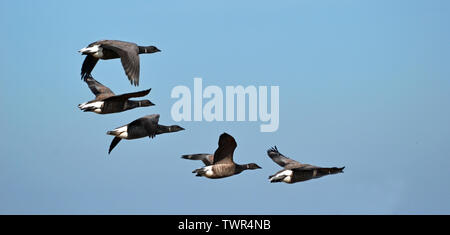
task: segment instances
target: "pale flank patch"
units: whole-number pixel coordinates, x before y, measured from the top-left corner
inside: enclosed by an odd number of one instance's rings
[[[113,130],[113,131],[121,133],[119,132],[126,132],[128,127],[127,125],[120,127]]]
[[[97,46],[98,48],[97,47],[97,52],[96,52],[92,55],[97,58],[102,58],[103,56],[103,48]]]
[[[103,106],[104,102],[102,101],[97,101],[95,102],[89,103],[85,103],[81,104],[78,106],[81,110],[92,109],[93,109],[93,111],[97,113],[101,113],[101,109]]]
[[[285,170],[281,172],[271,178],[270,180],[284,176],[285,176],[282,181],[287,183],[291,182],[293,171],[291,170]]]
[[[117,136],[116,134],[117,137],[122,138],[128,138],[128,135],[127,130],[128,126],[126,125],[118,128],[117,128],[114,130],[112,130],[118,134]]]
[[[208,167],[204,167],[203,169],[205,172],[205,176],[210,177],[211,177],[215,174],[214,173],[212,169],[212,166],[206,166]]]
[[[83,48],[79,50],[79,52],[84,53],[90,54],[95,57],[98,58],[104,57],[103,56],[103,51],[102,53],[103,48],[98,45],[93,45],[95,46]]]
[[[281,173],[285,173],[282,175],[286,175],[286,176],[283,180],[283,182],[289,183],[291,182],[292,174],[293,174],[292,170],[286,170]]]
[[[128,133],[126,132],[121,132],[123,133],[119,133],[121,134],[117,137],[125,139],[128,138]]]
[[[99,45],[95,45],[91,47],[86,47],[79,50],[79,52],[84,53],[95,53],[99,51]]]
[[[283,180],[283,182],[288,183],[292,182],[291,181],[291,176],[286,176]]]

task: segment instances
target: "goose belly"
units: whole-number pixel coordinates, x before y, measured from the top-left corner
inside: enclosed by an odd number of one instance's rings
[[[127,110],[127,107],[125,102],[118,102],[112,101],[108,101],[103,104],[102,112],[105,114],[121,112]]]
[[[222,178],[234,175],[235,170],[235,166],[234,165],[222,164],[218,164],[216,165],[208,166],[205,173],[205,177],[216,179],[218,178]]]
[[[311,170],[304,170],[296,171],[295,174],[292,175],[291,183],[307,181],[312,179],[322,177],[317,175],[317,170],[315,169]]]
[[[148,136],[148,133],[146,129],[141,126],[131,126],[133,127],[129,127],[127,131],[128,139],[136,139],[146,137]]]

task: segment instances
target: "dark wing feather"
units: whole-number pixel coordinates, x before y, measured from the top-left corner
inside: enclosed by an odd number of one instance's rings
[[[92,71],[99,59],[96,58],[91,55],[87,55],[82,65],[81,72],[81,78],[84,79],[88,78],[91,74]]]
[[[105,100],[105,101],[118,100],[128,100],[129,98],[138,97],[146,96],[150,91],[152,89],[148,89],[148,90],[139,91],[139,92],[128,93],[120,95],[110,97],[106,99]]]
[[[154,138],[155,135],[156,137],[157,132],[159,119],[160,115],[158,114],[153,114],[155,115],[150,115],[145,118],[143,123],[146,130],[150,138]]]
[[[190,154],[188,155],[182,155],[182,158],[186,159],[195,160],[200,160],[207,166],[212,165],[213,163],[213,155],[211,154]]]
[[[136,53],[129,53],[131,52],[127,53],[127,56],[121,56],[121,62],[124,68],[126,74],[132,85],[138,86],[139,84],[140,65],[138,64],[140,63],[138,54]]]
[[[160,115],[158,114],[152,114],[154,115],[149,115],[135,120],[129,124],[128,125],[129,130],[135,128],[141,128],[143,127],[146,131],[149,137],[152,138],[157,134],[157,129]]]
[[[228,164],[233,163],[233,155],[234,151],[237,146],[237,144],[234,138],[230,135],[226,133],[223,133],[219,138],[218,148],[217,149],[214,154],[214,160],[213,164],[222,163]]]
[[[112,141],[109,148],[108,154],[110,154],[110,153],[114,148],[121,140],[121,138],[117,137],[115,137]]]
[[[322,177],[328,175],[340,173],[343,173],[343,168],[332,167],[330,168],[325,168],[314,166],[307,166],[309,167],[304,167],[296,168],[292,169],[294,173],[294,182],[298,182]]]
[[[94,79],[92,76],[88,76],[85,80],[85,81],[92,92],[96,97],[97,100],[102,100],[115,95],[110,89]]]
[[[286,157],[279,152],[276,146],[273,147],[267,151],[268,156],[276,163],[282,167],[287,167],[287,165],[301,165],[300,163],[296,161]]]
[[[110,43],[102,43],[102,47],[112,50],[120,56],[122,65],[128,78],[133,85],[138,86],[139,84],[140,62],[139,57],[139,53],[138,55],[139,50],[136,44],[125,42],[115,41]]]

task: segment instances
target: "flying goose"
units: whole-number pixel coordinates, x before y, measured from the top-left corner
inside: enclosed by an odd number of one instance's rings
[[[83,63],[81,70],[81,75],[82,79],[86,79],[90,75],[92,71],[99,59],[107,60],[112,59],[120,58],[123,67],[128,78],[133,85],[138,86],[139,84],[139,73],[140,69],[139,60],[139,54],[147,54],[151,53],[160,52],[158,48],[154,46],[139,46],[134,43],[115,40],[100,40],[90,44],[86,47],[79,50],[83,55],[87,55]]]
[[[273,175],[269,176],[270,183],[278,182],[293,183],[304,181],[321,177],[327,175],[332,174],[343,173],[343,169],[346,167],[339,168],[335,167],[329,168],[324,168],[311,165],[307,164],[302,164],[296,161],[286,157],[281,154],[275,146],[267,151],[268,156],[277,164],[284,168]]]
[[[202,176],[214,179],[227,177],[238,174],[245,170],[254,169],[260,169],[261,167],[254,163],[247,164],[241,165],[234,163],[233,158],[234,151],[237,146],[235,139],[231,135],[224,133],[220,135],[217,149],[214,154],[196,154],[184,155],[181,157],[185,159],[196,160],[202,160],[206,166],[195,170],[191,173],[196,173],[196,176]]]
[[[128,93],[120,95],[115,95],[110,89],[94,79],[92,76],[88,76],[85,81],[92,92],[96,97],[95,99],[78,105],[79,108],[85,112],[94,112],[100,114],[105,114],[121,112],[139,107],[145,107],[155,105],[149,100],[140,100],[136,101],[132,100],[129,100],[129,98],[137,97],[141,97],[149,94],[151,89],[141,91],[132,93]]]
[[[160,115],[158,114],[151,114],[138,119],[128,124],[107,132],[107,135],[111,135],[115,136],[110,145],[108,155],[118,143],[123,139],[128,139],[128,140],[141,138],[146,137],[153,138],[157,135],[184,130],[185,129],[177,125],[167,126],[162,125],[158,124]]]

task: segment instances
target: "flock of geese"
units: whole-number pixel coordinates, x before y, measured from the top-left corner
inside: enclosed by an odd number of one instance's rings
[[[95,96],[93,100],[77,105],[83,112],[93,112],[99,114],[105,114],[116,113],[140,107],[146,107],[155,105],[149,100],[129,100],[133,98],[144,97],[150,93],[151,89],[118,95],[114,94],[110,89],[94,79],[90,74],[99,60],[120,59],[126,75],[132,85],[138,86],[140,69],[139,54],[149,54],[161,51],[155,46],[139,46],[134,43],[115,40],[99,40],[78,51],[86,56],[81,69],[81,77]],[[226,133],[222,133],[219,138],[218,147],[213,154],[195,154],[183,155],[182,158],[192,160],[200,160],[206,165],[191,172],[199,176],[215,179],[227,177],[239,174],[245,170],[261,169],[256,163],[238,164],[234,162],[233,157],[237,144],[234,138]],[[271,183],[276,182],[294,183],[313,179],[332,174],[343,173],[343,168],[333,167],[329,168],[300,163],[281,154],[275,146],[267,151],[268,156],[283,169],[268,177]],[[159,124],[159,114],[152,114],[140,118],[106,133],[114,137],[109,148],[108,155],[123,138],[129,140],[147,137],[153,138],[157,135],[181,131],[185,129],[177,125],[168,126]]]

